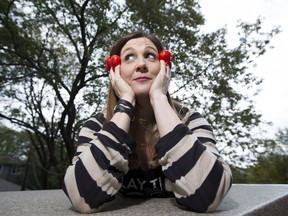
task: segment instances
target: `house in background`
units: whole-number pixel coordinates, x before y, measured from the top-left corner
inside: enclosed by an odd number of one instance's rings
[[[0,191],[14,191],[21,190],[21,186],[23,181],[26,164],[26,163],[17,158],[6,157],[4,156],[0,156]]]

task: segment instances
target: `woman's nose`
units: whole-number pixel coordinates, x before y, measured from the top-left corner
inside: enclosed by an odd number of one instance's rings
[[[148,69],[144,59],[139,59],[136,71],[143,73],[149,72],[148,71]]]

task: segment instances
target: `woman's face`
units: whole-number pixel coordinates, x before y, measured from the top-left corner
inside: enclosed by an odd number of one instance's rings
[[[148,38],[143,37],[129,40],[123,47],[120,54],[121,58],[121,67],[120,65],[121,76],[130,86],[134,92],[136,96],[144,95],[148,95],[151,86],[155,78],[160,70],[160,63],[158,59],[158,51],[156,47]]]

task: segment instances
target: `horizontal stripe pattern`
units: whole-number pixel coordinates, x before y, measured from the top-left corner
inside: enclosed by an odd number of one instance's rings
[[[190,148],[185,150],[187,151],[177,151],[177,147],[173,149],[178,152],[178,155],[176,158],[171,157],[168,159],[173,158],[173,160],[170,160],[168,164],[162,165],[163,171],[166,177],[170,179],[170,181],[174,183],[182,177],[186,175],[191,169],[191,167],[193,167],[196,165],[206,148],[203,145],[196,143]],[[165,159],[164,157],[162,161],[161,159],[161,165]],[[187,164],[189,164],[189,166],[184,166]],[[165,156],[169,157],[169,154]],[[184,163],[185,165],[183,166]]]
[[[183,124],[179,124],[169,133],[160,139],[158,143],[156,144],[155,148],[157,153],[157,157],[160,158],[162,158],[170,149],[174,147],[175,143],[179,143],[182,138],[188,133],[189,133],[189,129],[184,125]]]
[[[196,212],[207,212],[208,207],[212,204],[215,199],[219,199],[220,198],[215,196],[219,187],[223,171],[223,169],[222,165],[218,162],[216,162],[210,171],[206,178],[201,179],[202,183],[200,188],[199,186],[196,191],[187,196],[177,198],[176,200],[179,204],[187,207],[191,209]],[[187,184],[189,185],[188,181]]]
[[[220,204],[222,200],[230,188],[232,183],[231,171],[229,167],[220,156],[218,151],[215,145],[216,141],[211,127],[199,112],[192,111],[188,111],[183,119],[183,124],[177,125],[174,129],[159,140],[155,147],[158,159],[165,177],[165,190],[174,193],[177,203],[195,212],[207,212],[215,210]],[[64,180],[63,189],[76,209],[81,212],[86,213],[98,211],[106,203],[114,199],[115,194],[120,190],[125,174],[129,171],[128,160],[135,147],[135,141],[129,135],[119,128],[112,122],[106,122],[102,114],[97,114],[96,116],[88,120],[80,131],[78,139],[79,145],[71,164],[67,169]]]
[[[98,208],[106,202],[112,200],[112,196],[110,195],[117,189],[115,188],[104,188],[105,184],[105,180],[103,183],[103,179],[106,179],[106,184],[107,182],[108,184],[107,179],[111,180],[110,176],[107,176],[110,174],[108,174],[101,176],[97,176],[97,173],[99,173],[99,167],[97,166],[93,168],[91,168],[87,170],[87,163],[81,161],[81,160],[76,164],[75,169],[75,179],[77,183],[77,187],[79,191],[79,195],[84,198],[85,202],[89,205],[91,209],[96,209]],[[115,179],[114,181],[113,177],[111,182],[115,183]],[[97,196],[94,195],[97,194]],[[94,171],[93,173],[91,172]],[[112,185],[114,184],[109,184]],[[80,187],[78,186],[81,185]],[[112,187],[114,186],[109,186]]]
[[[214,211],[219,205],[231,186],[232,180],[230,168],[221,158],[215,145],[216,141],[211,127],[201,114],[192,111],[186,115],[189,115],[185,124],[178,125],[172,132],[161,138],[155,148],[159,158],[159,162],[162,167],[164,173],[168,180],[166,184],[174,194],[178,203],[183,206],[196,212]]]
[[[135,145],[134,141],[121,129],[113,122],[107,122],[102,125],[101,120],[99,115],[88,120],[80,131],[78,141],[79,144],[71,165],[67,168],[63,183],[63,189],[73,205],[79,212],[90,213],[98,211],[104,203],[106,203],[114,199],[116,193],[120,190],[123,177],[128,171],[128,159]]]

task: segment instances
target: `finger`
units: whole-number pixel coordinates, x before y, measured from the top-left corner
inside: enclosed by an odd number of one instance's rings
[[[166,67],[166,64],[164,60],[160,60],[160,62],[161,66],[160,71],[166,72],[166,68],[165,70]]]
[[[166,73],[170,80],[171,76],[171,70],[168,64],[166,64]]]
[[[115,67],[114,70],[116,75],[119,76],[120,76],[120,65],[119,65]]]
[[[109,77],[111,82],[112,81],[114,77],[114,72],[112,67],[109,72]]]

